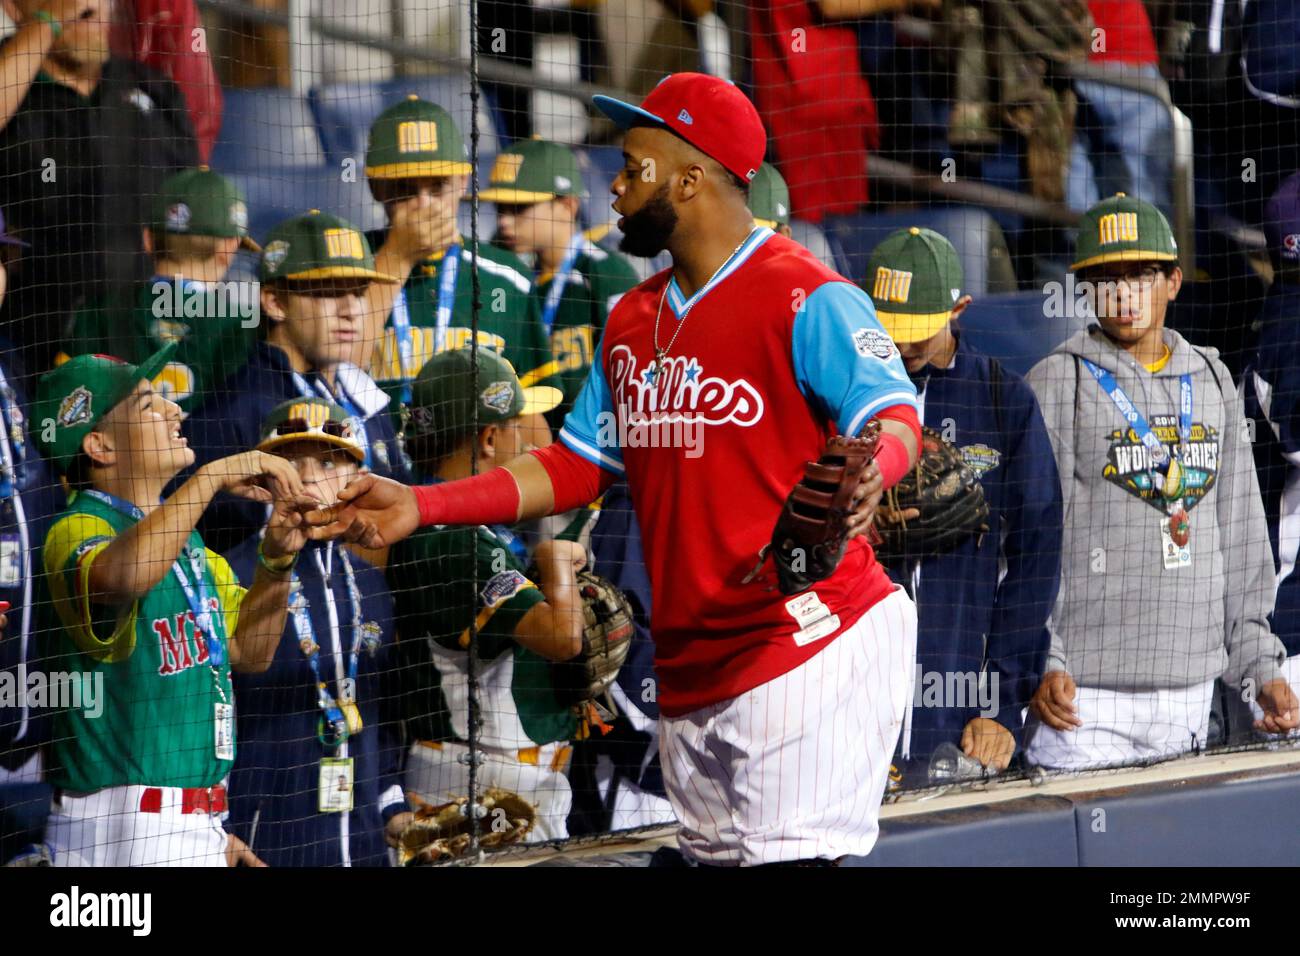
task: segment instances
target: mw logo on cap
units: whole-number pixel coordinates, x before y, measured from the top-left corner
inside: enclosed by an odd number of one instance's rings
[[[438,135],[436,123],[425,120],[400,122],[397,129],[398,149],[400,153],[421,152],[435,152],[438,148]]]
[[[1099,243],[1105,244],[1134,241],[1138,241],[1138,217],[1136,212],[1124,212],[1122,213],[1113,213],[1101,216],[1098,221],[1099,237]]]
[[[874,298],[893,302],[904,303],[908,301],[913,274],[912,272],[890,269],[886,267],[879,267],[876,272],[872,294]]]
[[[360,260],[364,259],[362,240],[360,234],[354,230],[344,229],[326,229],[323,234],[326,244],[326,253],[328,258],[346,258]]]
[[[308,429],[321,428],[329,418],[329,409],[325,404],[304,402],[291,405],[286,418],[291,419],[302,419],[307,423]]]
[[[523,161],[523,155],[504,153],[498,156],[493,166],[490,176],[491,183],[512,183],[516,181]]]

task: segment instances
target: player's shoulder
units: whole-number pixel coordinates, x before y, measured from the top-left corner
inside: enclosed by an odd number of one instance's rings
[[[46,534],[43,547],[44,562],[48,571],[54,572],[66,568],[71,559],[80,557],[88,547],[96,542],[114,538],[118,533],[112,522],[104,515],[86,505],[86,496],[78,494],[70,505],[53,520]]]
[[[490,243],[480,242],[477,246],[477,265],[480,272],[497,279],[503,284],[512,287],[519,292],[525,294],[531,291],[533,285],[530,272],[526,264],[515,254]],[[467,246],[461,250],[462,259],[467,263],[471,261],[471,252]]]

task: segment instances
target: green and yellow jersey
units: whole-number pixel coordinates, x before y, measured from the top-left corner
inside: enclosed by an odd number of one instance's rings
[[[48,589],[60,627],[47,632],[43,656],[51,672],[79,673],[82,680],[102,681],[103,706],[62,709],[55,714],[50,783],[81,794],[121,785],[209,787],[223,780],[233,763],[233,721],[218,729],[219,709],[233,704],[227,652],[221,668],[210,667],[208,645],[199,633],[187,595],[172,569],[142,598],[128,605],[95,604],[87,590],[92,566],[116,536],[128,530],[138,520],[96,494],[74,493],[69,508],[56,518],[44,541],[43,562]],[[207,549],[195,531],[185,551],[204,555],[204,589],[215,635],[222,647],[228,648],[245,592],[223,557]]]

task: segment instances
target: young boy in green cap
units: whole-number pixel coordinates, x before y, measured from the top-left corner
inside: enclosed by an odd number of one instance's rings
[[[204,165],[171,176],[153,200],[150,224],[145,230],[144,245],[154,260],[154,276],[121,300],[97,303],[75,314],[71,352],[116,354],[131,362],[140,362],[171,341],[180,344],[175,356],[157,375],[154,387],[188,413],[199,405],[207,393],[243,365],[256,337],[257,305],[249,284],[223,282],[240,247],[261,252],[248,233],[246,205],[236,186]]]
[[[396,725],[386,719],[396,664],[391,655],[392,600],[382,571],[335,542],[309,542],[302,550],[292,576],[288,619],[267,672],[235,675],[240,753],[228,782],[231,795],[228,830],[246,840],[269,866],[382,866],[387,863],[386,830],[393,842],[410,817],[400,778],[401,748]],[[263,423],[258,450],[283,458],[297,470],[307,495],[326,505],[335,503],[338,492],[363,469],[364,452],[345,409],[321,397],[293,398],[274,408]],[[229,553],[229,562],[241,581],[254,580],[259,541],[253,537]]]
[[[900,745],[901,786],[927,786],[931,758],[942,745],[954,746],[992,771],[1006,770],[1023,740],[1022,714],[1040,680],[1050,641],[1048,619],[1058,592],[1061,542],[1061,495],[1051,445],[1034,395],[1023,379],[971,345],[956,326],[972,297],[962,292],[963,273],[956,250],[945,237],[929,229],[911,227],[894,232],[872,251],[864,281],[881,323],[898,348],[917,394],[922,423],[937,433],[922,442],[950,441],[979,484],[988,507],[987,533],[970,533],[944,551],[909,546],[906,527],[921,514],[905,501],[883,501],[876,514],[877,526],[891,531],[875,552],[894,578],[911,592],[918,608],[917,675]],[[959,695],[938,692],[949,687],[963,688]]]
[[[472,256],[468,243],[457,231],[456,216],[472,170],[461,134],[451,116],[441,107],[412,96],[384,111],[371,126],[365,170],[373,197],[384,206],[389,226],[370,236],[379,270],[396,276],[403,284],[400,289],[374,287],[369,291],[367,332],[356,359],[383,388],[403,402],[408,398],[411,383],[432,354],[470,344],[473,289]],[[477,248],[479,345],[503,355],[533,384],[557,374],[527,267],[513,254],[483,242]]]
[[[186,421],[185,430],[200,463],[256,446],[263,422],[272,409],[291,398],[324,397],[347,409],[371,472],[405,481],[409,477],[394,431],[389,398],[362,370],[349,363],[368,323],[365,296],[375,286],[395,287],[396,279],[377,269],[364,235],[352,224],[316,209],[278,224],[268,238],[260,266],[261,292],[260,336],[243,367],[213,391],[209,397]],[[223,553],[257,532],[266,520],[257,505],[223,496],[208,512],[201,527],[207,537]]]
[[[560,371],[558,384],[564,390],[565,400],[548,418],[557,430],[585,380],[608,314],[622,295],[639,282],[635,270],[622,255],[599,248],[577,224],[583,187],[576,155],[564,145],[532,138],[513,145],[496,157],[487,187],[478,198],[497,205],[498,242],[516,255],[533,258],[538,273],[534,290],[541,307],[541,321]]]
[[[792,237],[789,188],[779,171],[768,162],[763,162],[751,183],[749,191],[749,206],[756,224],[767,227],[787,238]]]
[[[557,700],[550,662],[567,660],[582,650],[583,614],[574,574],[585,565],[586,552],[573,541],[548,540],[535,549],[536,581],[526,574],[528,559],[508,529],[481,527],[427,527],[394,547],[388,579],[396,604],[399,655],[405,682],[403,704],[408,736],[415,741],[407,757],[405,789],[436,805],[467,794],[467,672],[471,622],[477,622],[477,676],[482,720],[477,742],[483,756],[476,785],[513,790],[539,808],[533,839],[564,838],[572,794],[564,772],[579,723],[574,711]],[[527,419],[553,409],[561,400],[560,390],[547,386],[524,388],[506,359],[479,349],[476,386],[470,349],[440,353],[425,365],[413,386],[407,440],[413,459],[436,481],[452,480],[493,468],[534,447]]]
[[[48,832],[55,865],[221,865],[242,855],[220,826],[227,799],[222,783],[237,755],[231,670],[256,671],[267,668],[285,621],[292,565],[306,538],[299,509],[312,504],[295,469],[281,458],[253,450],[202,466],[166,500],[159,500],[165,486],[194,459],[180,431],[181,411],[150,384],[176,352],[172,343],[137,367],[107,356],[78,355],[42,378],[33,410],[34,434],[51,463],[61,471],[70,489],[69,506],[46,535],[43,552],[46,580],[60,627],[49,633],[45,654],[52,668],[103,681],[106,703],[100,715],[73,707],[56,713],[47,778],[56,788]],[[240,588],[225,560],[206,548],[194,525],[210,500],[221,489],[273,506],[250,589]]]
[[[1276,734],[1300,726],[1300,706],[1280,670],[1287,653],[1268,625],[1274,597],[1274,566],[1250,445],[1245,440],[1244,411],[1230,373],[1214,350],[1196,347],[1165,325],[1166,311],[1182,286],[1175,242],[1165,217],[1149,203],[1119,193],[1088,210],[1080,225],[1073,271],[1089,295],[1097,322],[1065,341],[1027,376],[1040,402],[1061,475],[1065,518],[1062,579],[1046,673],[1030,706],[1039,723],[1026,748],[1029,762],[1066,769],[1164,758],[1206,746],[1214,682],[1218,676],[1262,708],[1260,728]]]

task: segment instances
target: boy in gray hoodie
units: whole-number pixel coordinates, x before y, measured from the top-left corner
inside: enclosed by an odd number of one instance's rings
[[[1028,380],[1039,401],[1057,459],[1064,500],[1063,574],[1047,671],[1030,705],[1034,719],[1026,759],[1048,768],[1071,769],[1147,761],[1197,749],[1206,743],[1214,681],[1220,676],[1263,709],[1259,727],[1277,733],[1300,725],[1300,705],[1280,671],[1286,652],[1269,627],[1274,575],[1268,533],[1240,400],[1229,372],[1213,349],[1196,348],[1164,324],[1166,310],[1182,285],[1173,235],[1163,215],[1151,204],[1119,194],[1089,209],[1081,224],[1074,272],[1088,294],[1098,321],[1072,337],[1031,370]]]

